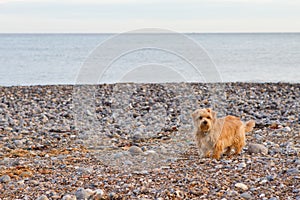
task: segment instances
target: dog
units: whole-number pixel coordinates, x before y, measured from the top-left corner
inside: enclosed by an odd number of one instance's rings
[[[223,118],[217,118],[217,113],[210,108],[204,109],[198,109],[193,112],[192,115],[195,130],[194,131],[195,138],[199,151],[199,155],[201,158],[206,157],[211,157],[218,160],[224,152],[226,150],[225,154],[227,154],[227,156],[231,156],[231,151],[232,149],[236,152],[233,154],[237,155],[241,153],[242,149],[246,145],[245,137],[245,133],[252,131],[255,125],[255,121],[251,120],[245,123],[240,120],[240,118],[233,116],[229,115]]]

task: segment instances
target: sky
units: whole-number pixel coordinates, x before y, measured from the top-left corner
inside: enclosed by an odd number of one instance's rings
[[[157,28],[166,29],[178,32],[277,32],[300,32],[300,0],[146,0],[38,0],[0,0],[0,33],[100,33],[104,32],[113,33],[118,33],[145,28]]]

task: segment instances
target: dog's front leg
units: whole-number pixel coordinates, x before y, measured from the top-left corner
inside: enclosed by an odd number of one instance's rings
[[[205,152],[204,154],[203,150],[199,149],[198,154],[199,152],[199,157],[202,158],[206,157],[205,156]]]

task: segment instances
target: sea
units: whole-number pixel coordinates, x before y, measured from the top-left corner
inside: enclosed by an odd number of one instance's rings
[[[0,34],[0,86],[30,85],[47,85],[89,83],[143,82],[266,82],[283,82],[300,83],[300,33],[206,33],[166,34],[162,33],[148,34],[139,33],[137,34]]]

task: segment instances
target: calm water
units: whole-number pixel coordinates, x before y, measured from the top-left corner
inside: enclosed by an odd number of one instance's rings
[[[99,45],[113,36],[109,34],[0,34],[0,85],[6,85],[67,84],[72,84],[76,82],[80,69],[90,54]],[[242,81],[247,82],[300,82],[300,33],[287,33],[269,34],[265,33],[263,34],[187,34],[188,37],[193,39],[203,47],[208,54],[218,70],[221,81],[230,82]],[[147,81],[147,77],[156,78],[158,82],[164,80],[165,82],[172,81],[205,81],[205,73],[202,78],[197,74],[192,72],[185,62],[179,57],[159,49],[152,49],[146,48],[130,52],[110,60],[110,64],[103,77],[102,82],[132,81],[142,82]],[[175,48],[181,45],[186,52],[191,54],[191,60],[198,59],[203,56],[191,51],[190,47],[180,41],[165,41]],[[125,42],[119,42],[116,46],[106,47],[105,52],[99,55],[102,58],[94,62],[108,61],[111,49],[132,45]],[[184,79],[180,73],[190,71]],[[202,60],[202,67],[206,67],[207,60]],[[130,72],[123,73],[130,68]],[[155,82],[156,80],[148,80]]]

